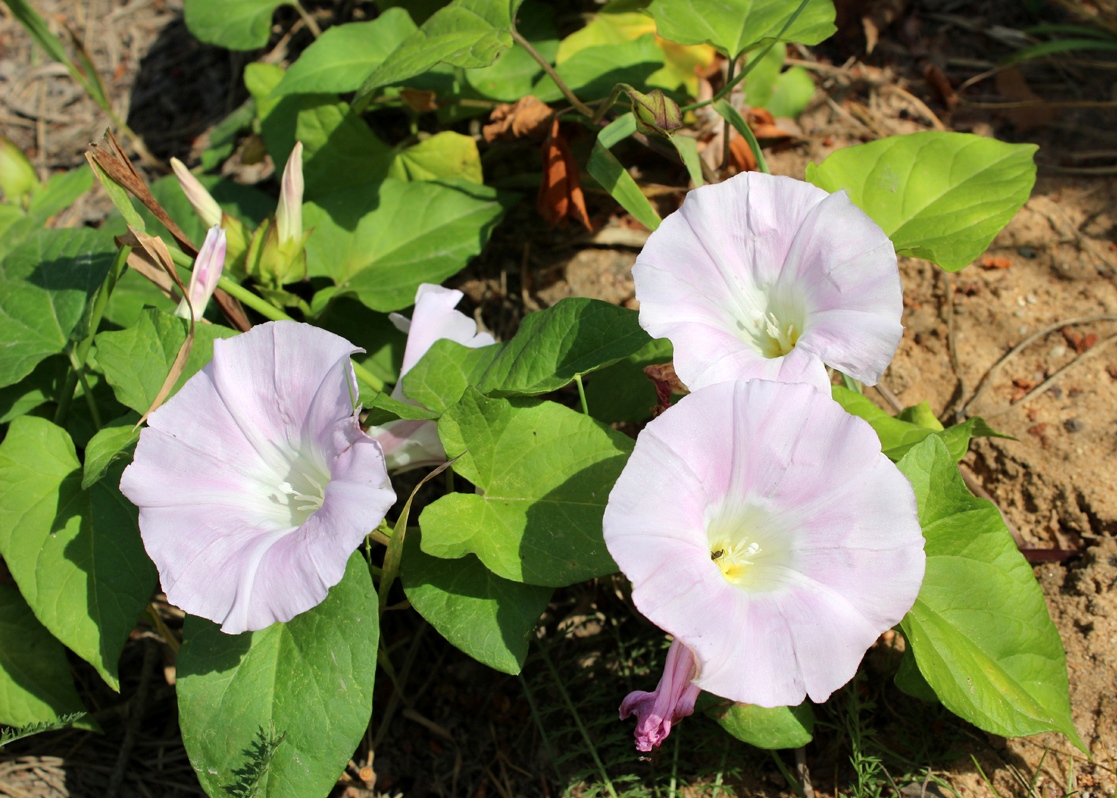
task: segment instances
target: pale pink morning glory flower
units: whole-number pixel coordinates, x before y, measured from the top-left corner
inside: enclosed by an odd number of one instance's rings
[[[156,565],[168,600],[187,612],[220,623],[224,632],[234,634],[287,620],[317,605],[343,576],[348,558],[395,501],[379,445],[359,429],[357,387],[349,356],[359,350],[345,339],[311,325],[282,321],[260,325],[234,338],[214,341],[214,358],[150,417],[119,487],[138,508],[143,545]]]
[[[419,404],[405,396],[402,385],[403,378],[437,340],[446,339],[476,349],[496,342],[489,333],[479,332],[475,321],[454,308],[463,297],[462,291],[424,283],[417,290],[414,311],[410,320],[398,314],[389,314],[396,327],[408,335],[400,375],[391,395],[394,399],[414,405]],[[397,472],[445,462],[447,458],[437,432],[437,425],[431,421],[404,419],[369,428],[368,433],[380,443],[384,451],[390,471]]]
[[[689,193],[681,209],[668,217],[649,238],[633,269],[640,323],[652,336],[672,340],[676,373],[691,390],[719,382],[757,377],[787,382],[807,382],[824,389],[829,384],[824,363],[868,384],[876,384],[892,359],[902,335],[901,286],[893,244],[880,227],[850,201],[844,191],[832,194],[799,180],[749,171],[719,184],[699,188]]]
[[[603,521],[605,543],[633,587],[632,598],[639,611],[692,652],[697,664],[693,685],[726,699],[768,707],[798,705],[806,696],[819,703],[852,678],[864,653],[880,634],[901,620],[914,603],[925,571],[924,545],[912,486],[882,451],[872,428],[810,385],[753,380],[715,384],[694,392],[647,425],[609,498]]]
[[[192,309],[193,320],[197,321],[201,319],[206,307],[216,288],[223,271],[226,253],[226,235],[222,228],[215,225],[209,229],[205,240],[194,263],[187,291],[190,299],[190,305],[183,297],[176,310],[175,315],[186,319],[190,318]]]
[[[693,713],[695,703],[701,691],[693,681],[697,673],[697,662],[686,647],[676,638],[669,648],[663,674],[654,692],[636,691],[629,694],[622,703],[619,710],[620,719],[624,720],[633,714],[637,714],[638,722],[635,734],[637,749],[642,752],[649,752],[667,737],[673,725],[683,718]]]

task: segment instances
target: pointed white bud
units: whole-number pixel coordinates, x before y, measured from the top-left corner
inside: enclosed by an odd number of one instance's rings
[[[303,232],[301,210],[303,199],[304,184],[302,168],[302,154],[303,148],[301,142],[296,142],[286,164],[282,178],[280,196],[276,214],[278,238],[281,245],[301,238]]]
[[[222,211],[219,205],[191,172],[186,167],[182,162],[175,158],[171,158],[171,164],[179,184],[198,216],[208,228],[222,223]]]
[[[207,304],[215,289],[223,271],[226,251],[226,240],[225,231],[215,224],[210,229],[195,261],[188,288],[191,306],[183,298],[176,310],[176,315],[182,318],[189,318],[192,304],[194,321],[201,320]]]

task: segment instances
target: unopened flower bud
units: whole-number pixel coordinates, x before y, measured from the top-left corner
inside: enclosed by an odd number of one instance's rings
[[[283,244],[302,238],[302,220],[301,211],[303,199],[304,183],[302,168],[302,142],[296,142],[286,164],[282,178],[279,202],[276,213],[279,242]]]
[[[210,229],[195,262],[187,290],[189,296],[190,304],[184,296],[176,310],[176,315],[182,318],[190,318],[192,308],[194,321],[200,320],[222,274],[226,252],[226,238],[224,230],[215,224]]]
[[[677,103],[665,95],[661,90],[656,89],[646,95],[630,88],[626,90],[633,104],[633,109],[638,125],[644,132],[657,133],[664,135],[682,126],[682,113]]]
[[[219,205],[191,172],[186,167],[182,162],[175,158],[171,158],[171,164],[179,184],[193,208],[195,212],[208,228],[222,223],[222,211]]]

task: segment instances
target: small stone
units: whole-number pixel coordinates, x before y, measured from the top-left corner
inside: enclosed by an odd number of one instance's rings
[[[1081,419],[1077,418],[1066,419],[1063,425],[1067,432],[1074,433],[1082,431],[1086,425]]]
[[[1012,315],[1017,318],[1021,318],[1025,316],[1026,315],[1024,311],[1019,309],[1015,311],[1013,311]]]
[[[1038,298],[1033,294],[1028,294],[1026,297],[1026,302],[1029,304],[1035,304],[1038,302]]]
[[[1029,328],[1028,326],[1022,326],[1018,328],[1018,332],[1020,335],[1024,335],[1028,332]]]
[[[1048,355],[1050,359],[1058,359],[1064,357],[1068,351],[1067,347],[1063,345],[1056,345],[1049,350]]]
[[[1025,298],[1021,296],[1022,297],[1017,297],[1016,303],[1021,308],[1025,306],[1027,302]]]
[[[1027,259],[1034,259],[1037,255],[1036,250],[1029,246],[1022,246],[1018,248],[1018,253],[1023,257]]]

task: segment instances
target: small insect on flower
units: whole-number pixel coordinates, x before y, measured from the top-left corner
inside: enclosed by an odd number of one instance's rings
[[[232,339],[214,341],[214,358],[151,416],[119,485],[123,494],[140,508],[139,523],[145,548],[156,565],[169,601],[190,613],[222,624],[222,631],[235,634],[287,620],[317,605],[343,576],[349,556],[395,502],[380,446],[359,428],[356,380],[349,356],[360,350],[343,338],[310,325],[282,321],[260,325]]]
[[[666,736],[671,724],[692,711],[698,688],[730,700],[768,707],[798,705],[806,696],[820,702],[852,678],[868,646],[906,615],[918,593],[925,569],[924,543],[911,484],[882,452],[874,430],[810,385],[753,380],[712,385],[692,393],[647,425],[609,497],[602,524],[608,550],[632,584],[634,605],[651,621],[675,637],[663,680],[654,694],[635,693],[622,704],[622,714],[637,713],[637,747],[648,751]]]
[[[690,192],[680,210],[666,218],[648,240],[633,269],[641,325],[653,336],[672,340],[675,366],[678,376],[692,390],[723,381],[756,378],[828,386],[826,364],[869,384],[876,384],[893,357],[902,335],[901,287],[894,247],[886,234],[842,192],[830,194],[810,184],[790,178],[751,172]]]

